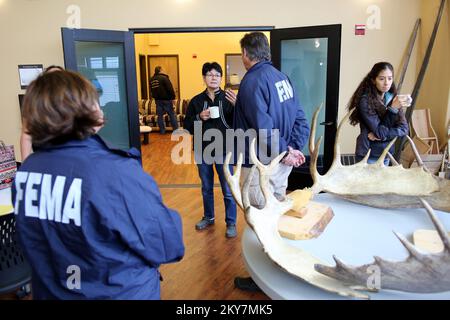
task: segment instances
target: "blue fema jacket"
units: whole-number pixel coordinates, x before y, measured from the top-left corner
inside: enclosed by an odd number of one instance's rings
[[[234,129],[243,129],[244,131],[250,129],[266,129],[269,133],[266,140],[267,146],[267,150],[270,150],[271,144],[272,129],[279,129],[279,140],[274,142],[278,143],[278,154],[287,150],[289,146],[298,150],[302,150],[308,140],[309,134],[309,125],[299,100],[287,76],[273,67],[271,62],[267,61],[261,61],[250,68],[242,80],[240,86],[235,107],[234,122]],[[247,143],[244,152],[244,166],[249,167],[249,148]],[[264,142],[259,139],[258,143]]]
[[[385,115],[382,118],[374,111],[369,110],[368,99],[366,95],[362,95],[358,108],[360,119],[360,133],[357,138],[355,154],[356,154],[358,160],[362,159],[367,153],[370,148],[371,150],[370,158],[377,158],[380,156],[391,140],[397,137],[402,137],[408,134],[409,127],[406,121],[407,120],[399,121],[398,112],[403,112],[389,106],[394,97],[391,93],[387,92],[384,97],[384,104],[387,108]],[[370,132],[374,133],[381,141],[370,141],[367,136]],[[390,153],[393,154],[395,147],[391,146]]]
[[[165,207],[155,181],[143,171],[139,161],[139,152],[134,148],[128,152],[110,149],[97,135],[81,141],[70,141],[66,143],[42,148],[28,158],[18,170],[12,192],[12,198],[15,208],[19,240],[32,267],[33,273],[33,294],[35,299],[160,299],[160,275],[158,269],[161,264],[180,260],[184,254],[181,219],[178,213]]]

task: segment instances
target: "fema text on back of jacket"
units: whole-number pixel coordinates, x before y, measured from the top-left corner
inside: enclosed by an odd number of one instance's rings
[[[54,177],[54,175],[29,172],[17,172],[15,180],[16,193],[15,206],[15,215],[19,214],[21,206],[25,206],[25,216],[38,218],[42,220],[46,220],[69,224],[71,219],[76,226],[81,226],[81,194],[82,180],[78,178],[74,178],[71,182],[66,181],[66,176],[59,176]],[[65,184],[69,185],[68,191],[64,195]]]

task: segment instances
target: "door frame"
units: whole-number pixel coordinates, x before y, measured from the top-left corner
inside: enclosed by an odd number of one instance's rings
[[[141,89],[141,99],[148,99],[149,97],[148,75],[147,64],[147,60],[146,55],[142,54],[139,54],[139,60],[138,58],[139,64],[139,74]],[[144,65],[141,64],[143,63]],[[144,70],[144,75],[143,73]]]
[[[323,165],[317,170],[322,174],[326,172],[331,166],[334,155],[334,145],[337,126],[339,99],[340,64],[341,54],[341,44],[342,24],[336,24],[332,25],[327,25],[277,29],[270,31],[271,37],[270,42],[273,66],[281,71],[281,40],[324,38],[328,38],[327,63],[326,97],[325,114],[325,121],[317,125],[325,125],[325,135],[323,143],[324,147]],[[289,178],[288,190],[311,186],[313,182],[310,173],[309,165],[307,168],[294,168]]]
[[[267,31],[271,31],[275,29],[275,26],[233,26],[231,27],[183,27],[161,28],[129,28],[128,30],[133,33],[133,38],[135,34],[147,34],[151,33],[155,34],[162,33],[199,33],[206,32],[210,33],[215,32],[244,32]],[[181,106],[180,96],[181,98],[180,78],[179,65],[179,57],[178,59],[178,84],[179,96],[178,101]],[[151,94],[150,89],[150,83],[149,86],[148,96],[150,97]],[[148,56],[147,58],[147,70],[149,70]],[[151,75],[151,69],[148,75],[149,79]],[[156,54],[151,56],[157,56]]]
[[[72,29],[63,27],[61,30],[65,68],[70,70],[77,71],[75,41],[112,42],[123,43],[124,47],[125,76],[127,97],[129,134],[129,143],[130,147],[134,147],[140,151],[141,150],[140,135],[138,102],[137,87],[136,64],[134,36],[133,32],[105,30],[89,29]]]
[[[246,31],[250,32],[255,31],[270,31],[275,29],[275,26],[237,26],[233,27],[185,27],[163,28],[129,28],[129,30],[135,34],[158,33],[189,33],[212,32],[241,32]]]
[[[173,54],[157,55],[149,54],[151,55],[147,55],[147,71],[150,79],[152,72],[150,65],[150,59],[153,57],[160,57],[158,58],[165,57],[175,57],[177,61],[177,73],[178,77],[177,77],[178,97],[175,98],[179,101],[181,96],[180,79],[179,59],[179,55],[177,54]],[[149,94],[149,98],[151,94],[151,92],[150,91]]]
[[[213,32],[243,32],[266,31],[270,32],[270,44],[272,56],[272,62],[275,68],[281,71],[281,40],[286,40],[299,38],[300,32],[308,32],[309,36],[304,38],[328,38],[328,55],[327,84],[325,114],[325,121],[321,124],[326,126],[325,131],[324,147],[330,146],[333,150],[337,126],[337,121],[339,101],[339,92],[340,70],[341,48],[342,24],[336,24],[332,25],[308,26],[303,27],[281,28],[278,29],[273,26],[246,26],[224,27],[191,27],[159,28],[128,28],[133,34],[156,33],[190,33]],[[291,190],[311,186],[313,182],[308,168],[299,169],[294,169],[289,177],[288,189]],[[328,170],[331,165],[334,152],[330,151],[324,154],[321,173]],[[280,46],[275,46],[274,42],[279,40]],[[331,52],[338,52],[335,55],[331,56]]]

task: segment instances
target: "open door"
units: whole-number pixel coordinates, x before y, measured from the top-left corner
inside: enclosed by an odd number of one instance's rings
[[[100,106],[104,112],[106,121],[105,126],[99,131],[99,135],[117,148],[126,149],[133,147],[140,149],[139,115],[138,117],[136,74],[134,47],[134,37],[132,32],[62,28],[62,34],[65,68],[81,73],[93,83],[99,93]]]
[[[320,136],[324,136],[319,155],[318,164],[318,169],[321,174],[327,171],[331,165],[332,161],[337,122],[339,90],[340,57],[341,43],[341,25],[304,27],[272,30],[270,41],[273,65],[287,75],[295,88],[310,124],[316,108],[323,103],[323,107],[319,115],[318,121],[319,125],[317,129],[315,140]],[[308,147],[306,145],[303,151],[307,159],[306,164],[301,167],[293,170],[289,178],[289,190],[312,186],[312,180],[309,170],[310,159]]]

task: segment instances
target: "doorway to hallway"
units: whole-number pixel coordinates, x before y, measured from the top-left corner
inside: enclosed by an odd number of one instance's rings
[[[320,173],[326,172],[331,162],[335,137],[338,106],[341,33],[341,25],[330,25],[297,28],[277,29],[271,27],[195,28],[132,29],[128,32],[78,29],[74,30],[63,28],[64,51],[66,68],[78,71],[86,70],[86,75],[95,74],[105,92],[116,94],[110,96],[111,107],[107,110],[112,117],[103,130],[110,135],[113,141],[120,142],[124,145],[140,147],[139,134],[138,97],[142,91],[140,80],[136,74],[136,65],[142,60],[134,52],[130,55],[130,46],[137,51],[137,42],[135,47],[135,37],[144,34],[157,34],[180,38],[168,42],[173,47],[167,52],[157,52],[161,45],[151,44],[147,41],[143,44],[149,52],[144,55],[179,55],[178,86],[179,100],[190,99],[204,88],[201,73],[201,65],[207,61],[217,61],[224,67],[226,54],[240,54],[240,47],[224,51],[217,50],[225,38],[218,38],[218,32],[226,33],[230,36],[237,32],[262,31],[270,33],[270,41],[274,66],[289,75],[297,91],[306,113],[311,115],[321,101],[325,107],[319,117],[320,131],[324,137],[324,148],[320,151],[318,168]],[[289,182],[289,189],[301,188],[310,185],[309,161],[306,166],[292,172]],[[199,35],[204,34],[212,34],[212,39],[195,48],[191,38],[186,37],[187,33]],[[112,47],[122,48],[123,56],[113,50],[106,51]],[[102,72],[108,72],[108,81],[98,75]],[[218,51],[221,56],[214,56],[209,53]],[[176,51],[183,48],[187,51],[182,54]],[[240,38],[234,41],[234,45],[239,45]],[[184,69],[186,65],[191,65],[191,69]],[[210,49],[205,55],[204,48]],[[113,82],[111,76],[118,77]],[[211,42],[215,39],[220,42]]]

